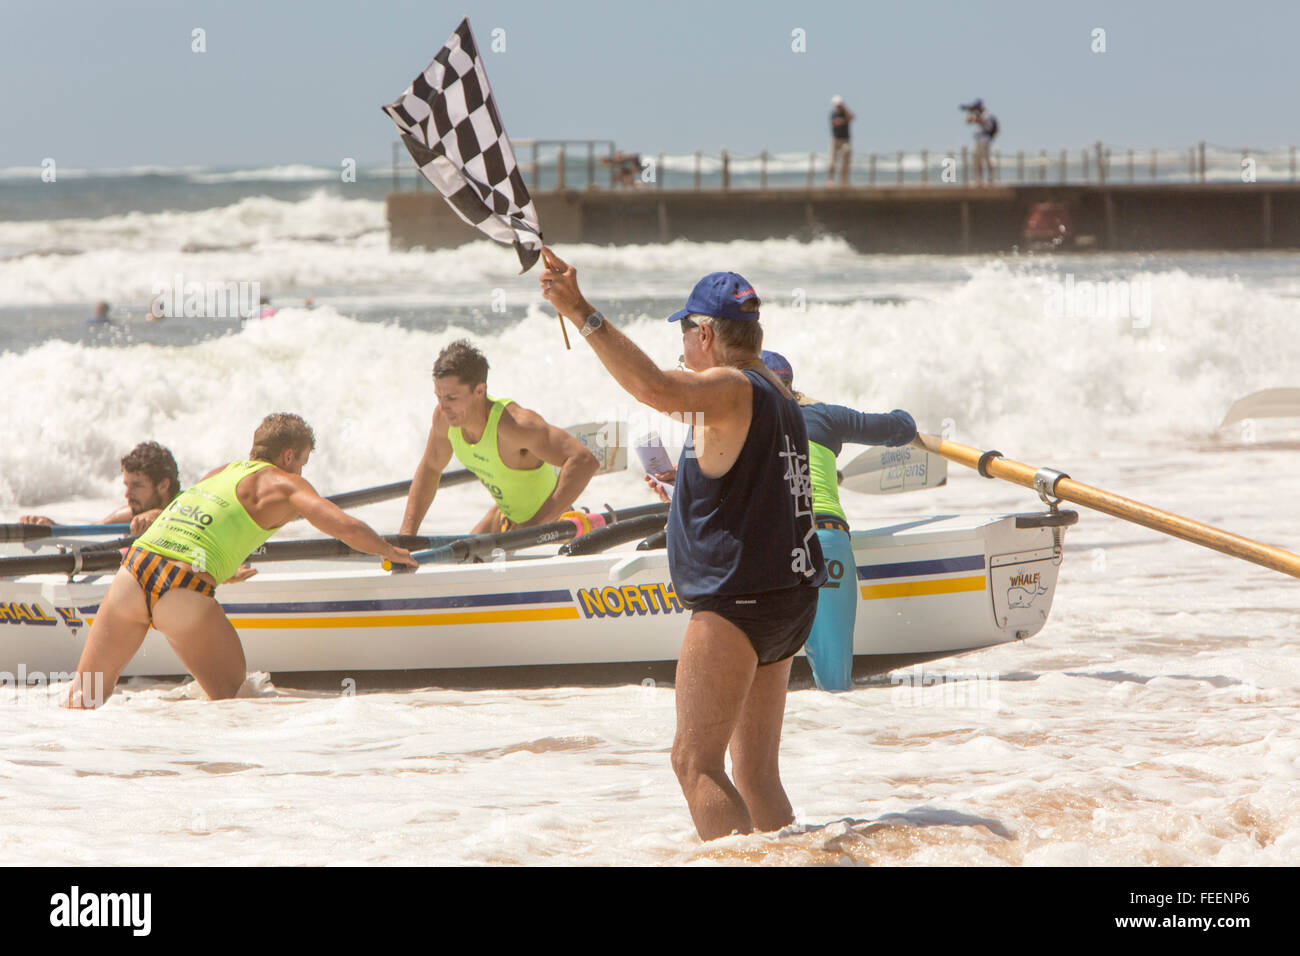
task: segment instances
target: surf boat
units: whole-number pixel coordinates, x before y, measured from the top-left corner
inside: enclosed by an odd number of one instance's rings
[[[640,540],[650,525],[621,522],[621,542],[601,551],[595,530],[566,546],[585,553],[555,553],[555,543],[516,551],[478,547],[482,562],[423,565],[413,573],[389,574],[373,556],[348,555],[260,566],[257,576],[218,588],[217,598],[241,637],[250,671],[264,671],[290,686],[330,685],[349,675],[368,685],[516,686],[671,677],[689,615],[673,591],[665,551],[651,538]],[[1043,629],[1051,609],[1061,561],[1064,530],[1078,514],[1054,511],[1036,514],[944,515],[904,520],[859,518],[852,521],[853,568],[831,562],[832,583],[855,588],[858,598],[853,645],[855,678],[1030,637]],[[53,675],[73,672],[113,570],[0,577],[0,672]],[[151,629],[123,676],[175,676],[186,672],[162,634]]]

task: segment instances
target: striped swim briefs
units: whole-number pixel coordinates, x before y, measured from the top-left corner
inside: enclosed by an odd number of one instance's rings
[[[211,597],[215,597],[215,587],[201,578],[186,566],[142,548],[131,547],[122,565],[129,570],[143,589],[149,617],[152,622],[154,608],[158,600],[172,588],[184,588]]]

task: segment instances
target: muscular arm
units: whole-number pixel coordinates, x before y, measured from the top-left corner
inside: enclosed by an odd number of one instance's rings
[[[448,436],[448,424],[439,407],[434,413],[426,447],[413,478],[399,532],[405,534],[416,534],[434,498],[443,471],[451,459],[452,449]]]
[[[374,554],[411,567],[415,566],[406,550],[397,548],[386,541],[367,524],[349,515],[331,502],[321,497],[307,481],[299,476],[284,475],[293,486],[288,495],[288,504],[319,530],[342,541],[358,551]]]
[[[686,422],[713,427],[735,418],[751,401],[750,385],[744,374],[733,368],[712,368],[699,373],[662,370],[634,343],[607,321],[600,330],[588,338],[590,345],[607,369],[624,389],[637,400],[666,414],[683,416]],[[548,268],[540,277],[543,283],[553,282],[553,289],[545,296],[561,315],[580,328],[594,309],[578,290],[575,270],[547,251]],[[693,421],[696,414],[702,419]]]
[[[719,367],[696,372],[659,369],[641,349],[618,329],[607,323],[588,340],[597,356],[622,387],[637,400],[665,414],[681,416],[689,425],[698,414],[701,426],[706,420],[713,425],[733,418],[743,402],[749,402],[751,397],[749,382],[737,369]],[[579,327],[594,308],[584,301],[577,311],[582,317],[566,316]]]
[[[98,522],[98,524],[116,524],[127,523],[131,521],[133,517],[131,509],[129,505],[122,505],[110,513]]]
[[[577,438],[562,429],[550,425],[536,413],[512,404],[506,408],[498,426],[499,442],[524,449],[548,464],[560,468],[556,485],[551,494],[532,517],[521,525],[525,527],[546,524],[556,520],[570,508],[600,467],[597,459]]]
[[[131,524],[131,534],[141,534],[161,513],[163,509],[153,509],[134,516],[129,505],[122,505],[96,523],[101,525],[120,524]],[[48,517],[31,515],[20,516],[19,522],[25,524],[54,525],[54,521]]]

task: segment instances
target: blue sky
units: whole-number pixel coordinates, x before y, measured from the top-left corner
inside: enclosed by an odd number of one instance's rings
[[[37,166],[47,156],[72,169],[147,165],[253,165],[387,161],[395,129],[378,107],[396,98],[467,13],[483,48],[497,27],[505,31],[506,52],[486,54],[487,69],[512,138],[612,138],[622,147],[644,152],[825,150],[829,95],[841,93],[856,113],[856,150],[945,150],[969,141],[956,104],[981,95],[1000,119],[1002,150],[1079,148],[1098,140],[1121,147],[1183,147],[1201,139],[1223,146],[1260,148],[1296,144],[1300,4],[1179,2],[816,2],[647,0],[561,3],[299,0],[111,0],[38,3],[0,0],[4,27],[0,42],[0,166]],[[205,29],[207,53],[191,53],[191,30]],[[1106,53],[1090,51],[1095,28],[1106,30]],[[806,53],[790,49],[795,29],[806,31]]]

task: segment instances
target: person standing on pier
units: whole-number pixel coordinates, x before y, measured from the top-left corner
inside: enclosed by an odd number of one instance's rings
[[[971,103],[962,105],[961,108],[966,111],[966,123],[976,125],[974,158],[975,180],[977,184],[991,184],[993,180],[990,152],[991,144],[999,131],[998,119],[985,109],[982,99],[978,98]]]
[[[855,114],[847,108],[842,97],[836,95],[831,98],[832,107],[831,118],[831,144],[827,183],[828,187],[834,186],[835,170],[837,162],[842,163],[840,185],[847,187],[849,183],[849,172],[851,157],[850,125]]]

